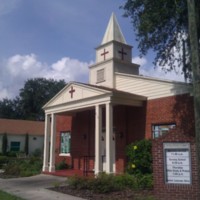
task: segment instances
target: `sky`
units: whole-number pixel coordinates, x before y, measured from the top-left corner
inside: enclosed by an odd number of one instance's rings
[[[123,17],[124,10],[119,8],[126,0],[36,0],[0,0],[0,100],[5,98],[12,99],[19,95],[19,90],[23,88],[24,84],[28,79],[41,77],[50,78],[57,80],[63,79],[67,82],[71,81],[88,82],[88,76],[89,74],[88,67],[95,62],[95,48],[101,44],[110,16],[114,11],[124,36],[128,44],[133,46],[132,61],[140,65],[140,74],[167,79],[179,81],[184,81],[183,76],[175,74],[174,72],[165,74],[160,68],[155,68],[152,63],[154,54],[151,51],[146,57],[140,58],[134,31],[130,19]]]

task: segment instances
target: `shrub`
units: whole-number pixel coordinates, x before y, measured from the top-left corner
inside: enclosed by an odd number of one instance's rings
[[[121,190],[121,185],[120,185],[116,182],[115,177],[113,174],[100,173],[97,177],[96,179],[91,179],[90,183],[91,187],[90,189],[94,191],[94,192],[101,193],[106,193],[114,191]]]
[[[10,176],[19,176],[20,174],[20,168],[19,164],[18,164],[13,161],[14,162],[9,162],[8,165],[6,165],[4,169],[5,169],[5,170],[4,174]]]
[[[29,153],[29,135],[30,134],[26,133],[25,140],[25,146],[24,150],[27,156]]]
[[[5,155],[6,155],[7,151],[8,140],[7,137],[7,133],[5,133],[3,134],[2,143],[2,154]]]
[[[16,176],[16,177],[20,176],[24,177],[25,176],[30,176],[35,175],[41,173],[42,165],[42,160],[39,158],[32,157],[30,158],[22,159],[18,159],[10,160],[7,166],[5,166],[5,170],[4,175],[9,176]]]
[[[56,170],[69,169],[69,167],[65,160],[61,161],[60,163],[56,164]]]
[[[9,159],[5,156],[0,156],[0,169],[3,165],[7,164],[8,160]]]
[[[131,189],[152,189],[152,176],[151,174],[141,175],[129,175],[131,174],[116,175],[116,176],[112,174],[101,173],[95,178],[90,178],[74,176],[69,178],[68,181],[69,186],[73,189],[79,189],[77,190],[86,189],[94,191],[92,192],[101,193],[108,193],[110,192],[123,190],[128,188]]]
[[[116,176],[115,179],[120,188],[124,189],[125,188],[137,189],[139,188],[138,184],[137,177],[129,174],[128,173],[124,173],[126,174],[118,175]]]
[[[144,140],[137,141],[127,146],[126,152],[127,158],[128,156],[127,172],[131,174],[148,174],[152,173],[152,154],[151,150],[152,148],[152,144],[150,140],[148,140],[144,139]]]
[[[89,187],[90,187],[88,183],[88,179],[86,177],[72,176],[73,177],[69,177],[67,181],[67,182],[72,189],[89,189]]]
[[[141,175],[143,174],[140,174],[136,175],[138,189],[152,189],[153,187],[153,175],[151,174],[145,174]]]
[[[10,157],[16,157],[17,155],[17,153],[13,151],[11,151],[7,153],[7,156]]]
[[[33,156],[36,157],[41,157],[42,155],[42,150],[38,148],[34,150],[36,151],[33,152]]]

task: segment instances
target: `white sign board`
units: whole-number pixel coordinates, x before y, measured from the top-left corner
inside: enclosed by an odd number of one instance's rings
[[[164,143],[165,166],[165,179],[166,183],[175,184],[191,184],[191,172],[190,153],[190,144],[188,143]]]

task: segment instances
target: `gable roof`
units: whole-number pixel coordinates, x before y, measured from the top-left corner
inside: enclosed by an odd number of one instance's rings
[[[84,109],[86,108],[93,107],[98,104],[103,104],[106,102],[111,102],[114,104],[121,104],[128,105],[141,106],[146,99],[147,99],[145,96],[137,95],[126,92],[120,91],[115,89],[94,85],[76,82],[70,82],[56,95],[48,102],[43,106],[43,110],[44,109],[46,113],[57,112],[61,112]],[[73,90],[73,95],[72,93]]]
[[[0,134],[6,133],[9,134],[19,135],[28,133],[30,135],[44,135],[44,122],[38,121],[19,120],[9,119],[0,119]]]
[[[141,76],[136,75],[119,73],[117,73],[119,72],[115,73],[116,83],[116,89],[121,90],[132,93],[134,92],[136,94],[145,96],[149,99],[153,99],[183,94],[189,93],[191,96],[193,92],[191,83],[179,82],[177,81],[165,80],[153,77]]]

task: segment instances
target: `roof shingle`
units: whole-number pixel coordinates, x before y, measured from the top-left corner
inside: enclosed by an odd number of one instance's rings
[[[8,119],[0,119],[0,134],[4,133],[11,134],[17,134],[15,135],[21,134],[25,134],[27,133],[31,135],[44,135],[44,122],[38,121],[19,120]]]

